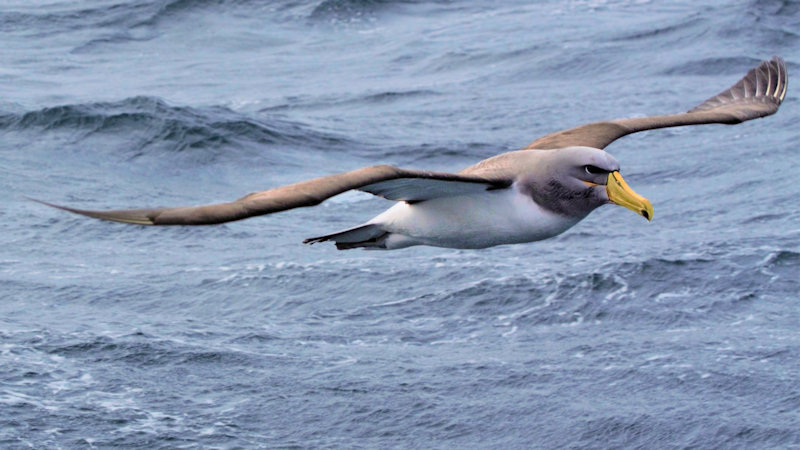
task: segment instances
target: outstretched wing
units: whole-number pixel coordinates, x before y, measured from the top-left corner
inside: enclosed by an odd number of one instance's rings
[[[402,169],[387,165],[379,165],[319,178],[250,194],[232,202],[200,206],[164,208],[155,208],[97,211],[72,208],[32,199],[37,202],[70,212],[104,220],[143,225],[206,225],[224,223],[301,207],[316,205],[331,197],[355,188],[392,200],[415,202],[439,197],[450,196],[508,187],[514,180],[490,179],[484,177]]]
[[[602,149],[617,139],[632,133],[653,129],[678,126],[716,123],[727,124],[737,124],[741,122],[774,114],[778,109],[786,94],[787,84],[787,73],[785,64],[782,58],[774,57],[769,61],[765,61],[750,71],[733,86],[685,113],[608,121],[592,123],[550,134],[538,139],[529,145],[526,149],[552,149],[573,146],[588,146]]]

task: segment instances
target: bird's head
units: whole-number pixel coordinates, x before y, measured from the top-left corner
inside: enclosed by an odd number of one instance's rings
[[[538,173],[547,175],[537,177],[539,181],[531,193],[537,202],[548,207],[556,212],[576,217],[583,217],[596,208],[604,204],[612,203],[625,207],[650,220],[653,216],[653,207],[649,201],[632,190],[621,176],[619,164],[614,157],[602,150],[589,147],[569,147],[551,151]],[[546,180],[542,186],[542,179]]]

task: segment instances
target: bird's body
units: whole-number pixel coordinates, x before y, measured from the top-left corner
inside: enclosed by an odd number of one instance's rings
[[[397,249],[415,245],[424,245],[453,248],[484,248],[504,244],[511,244],[538,241],[560,234],[579,222],[583,218],[560,215],[540,206],[529,196],[524,194],[519,185],[515,184],[506,189],[485,191],[481,193],[434,199],[418,203],[399,202],[367,223],[378,227],[386,233],[383,244],[372,248]]]
[[[340,249],[359,247],[375,249],[397,249],[417,245],[473,249],[543,240],[562,233],[580,221],[594,209],[609,201],[600,188],[600,197],[581,204],[571,197],[570,189],[559,188],[559,179],[568,177],[557,170],[559,165],[570,165],[574,159],[580,162],[580,166],[589,165],[600,168],[606,173],[617,171],[620,166],[611,156],[602,150],[585,147],[572,147],[559,150],[508,152],[480,162],[460,172],[466,175],[483,174],[489,178],[500,169],[505,179],[512,180],[509,186],[497,189],[483,189],[459,195],[449,195],[416,202],[401,201],[361,226],[341,232],[306,240],[310,243],[334,240]],[[591,200],[592,187],[581,182],[577,192]],[[564,196],[571,209],[563,210],[557,201]]]
[[[60,209],[100,219],[143,225],[211,225],[317,204],[352,188],[397,201],[394,206],[362,225],[332,234],[306,239],[306,243],[333,241],[338,248],[397,249],[417,245],[459,248],[479,248],[541,240],[560,234],[576,224],[599,206],[612,203],[628,208],[650,220],[653,214],[651,203],[633,191],[622,179],[618,162],[603,149],[613,141],[634,132],[667,127],[715,123],[734,124],[775,113],[786,95],[787,75],[784,61],[777,56],[753,69],[736,84],[685,113],[596,122],[549,134],[536,140],[524,149],[491,157],[457,173],[444,173],[403,169],[386,165],[368,167],[250,194],[233,202],[204,206],[97,211],[83,210],[41,202]]]

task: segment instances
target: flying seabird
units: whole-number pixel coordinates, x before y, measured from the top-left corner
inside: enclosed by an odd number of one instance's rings
[[[457,248],[484,248],[504,244],[522,243],[546,239],[564,232],[601,205],[612,203],[625,207],[650,220],[654,217],[651,203],[631,189],[621,177],[619,163],[603,149],[617,139],[635,132],[677,126],[718,123],[735,124],[775,113],[786,95],[787,75],[784,61],[778,56],[751,69],[737,84],[684,113],[596,122],[545,135],[521,150],[504,153],[484,160],[457,173],[446,173],[404,169],[388,165],[371,166],[250,194],[232,202],[200,206],[94,211],[40,202],[70,212],[104,220],[143,225],[206,225],[223,223],[318,204],[331,197],[353,189],[370,193],[398,203],[362,225],[331,234],[306,239],[303,243],[334,242],[337,248],[397,249],[417,245]]]

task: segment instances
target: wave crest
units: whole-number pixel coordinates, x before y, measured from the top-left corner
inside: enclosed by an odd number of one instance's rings
[[[344,142],[343,138],[311,130],[300,124],[269,116],[268,121],[257,120],[220,106],[201,108],[172,106],[157,98],[141,96],[118,101],[56,106],[22,113],[0,113],[0,130],[23,132],[46,132],[67,131],[78,134],[77,140],[82,141],[96,135],[126,136],[137,153],[146,153],[152,147],[174,152],[204,149],[239,148],[255,146],[281,145],[302,146],[306,148],[327,148]]]

